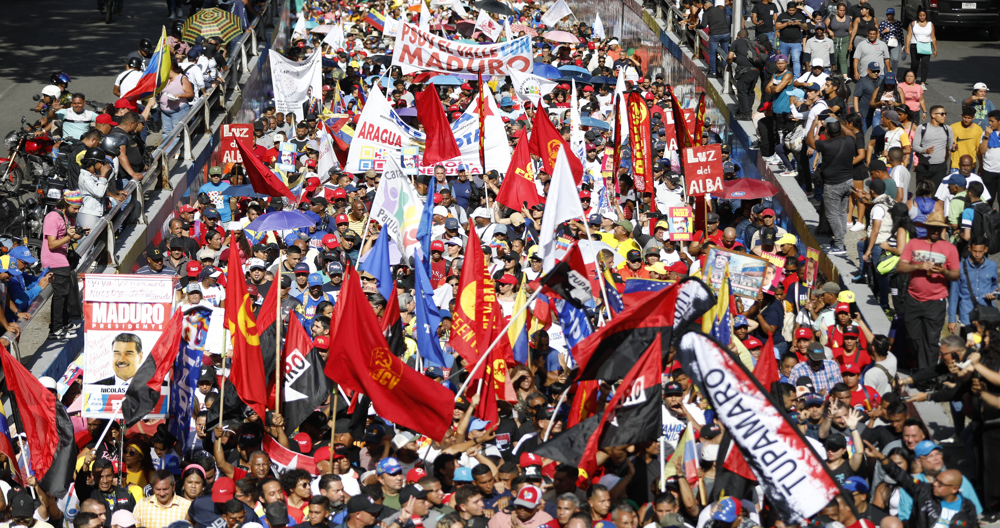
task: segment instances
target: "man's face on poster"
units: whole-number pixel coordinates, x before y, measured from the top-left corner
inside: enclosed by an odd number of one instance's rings
[[[142,360],[142,356],[137,347],[136,343],[115,341],[113,344],[113,369],[117,377],[123,380],[130,380],[135,374]]]

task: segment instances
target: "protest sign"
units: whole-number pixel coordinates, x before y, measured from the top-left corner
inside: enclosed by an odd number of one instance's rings
[[[222,164],[235,163],[243,163],[242,157],[237,146],[237,141],[241,143],[250,151],[254,148],[253,124],[226,124],[221,127],[219,156]]]
[[[540,98],[550,93],[558,84],[556,81],[552,80],[529,73],[512,70],[509,74],[514,91],[518,98],[525,101],[530,101],[533,105],[537,105]]]
[[[683,149],[682,161],[688,196],[703,196],[707,194],[721,192],[723,184],[723,176],[721,147],[720,143],[711,145],[687,148]]]
[[[425,134],[403,122],[386,100],[380,89],[376,86],[371,91],[367,102],[362,112],[349,150],[344,172],[362,173],[369,169],[382,171],[387,158],[393,158],[399,166],[403,146],[418,146],[422,149],[426,139]],[[462,156],[440,163],[449,175],[456,175],[459,164],[467,164],[469,173],[475,175],[484,174],[479,158],[479,140],[480,124],[477,99],[473,101],[459,119],[450,125]],[[510,165],[511,153],[500,112],[489,88],[484,87],[486,106],[485,127],[488,132],[485,137],[486,171],[496,170],[504,174]],[[433,175],[434,166],[420,166],[419,174]]]
[[[302,105],[311,98],[322,98],[322,77],[321,73],[322,59],[321,52],[317,51],[303,62],[295,62],[287,59],[276,53],[269,53],[268,57],[270,61],[275,108],[277,112],[287,114],[291,113],[300,118],[304,117]]]
[[[419,168],[421,165],[419,147],[414,145],[402,146],[402,166],[403,174],[410,176],[414,176],[418,174]]]
[[[693,240],[693,226],[694,214],[690,207],[672,207],[668,209],[668,225],[669,239],[673,241],[689,241]]]
[[[811,289],[815,287],[818,273],[818,267],[819,251],[815,249],[807,247],[806,252],[807,259],[806,264],[805,276],[807,288]]]
[[[786,258],[780,255],[764,251],[761,251],[761,257],[765,258],[769,262],[778,268],[783,268],[785,263]]]
[[[404,22],[399,29],[399,36],[395,41],[392,62],[392,66],[397,66],[455,74],[507,75],[509,71],[531,72],[533,65],[530,37],[522,37],[510,42],[488,45],[467,44],[439,37],[410,24]]]
[[[295,167],[296,155],[296,147],[293,143],[287,142],[281,142],[279,146],[279,158],[275,166],[279,170],[288,173],[294,173],[296,169]]]
[[[420,212],[423,206],[415,189],[409,178],[405,175],[395,159],[390,157],[386,159],[379,186],[371,206],[371,218],[379,223],[397,243],[407,257],[413,255],[417,242],[416,236],[420,220]]]
[[[86,274],[83,304],[84,322],[83,413],[84,417],[103,418],[121,417],[121,406],[127,387],[143,361],[148,360],[149,353],[159,339],[172,311],[174,296],[174,276]],[[167,394],[165,389],[155,409],[148,417],[155,418],[165,416]]]
[[[726,266],[729,266],[730,289],[731,293],[738,296],[754,299],[758,298],[762,287],[767,265],[767,260],[757,256],[735,252],[714,247],[710,249],[706,262],[707,281],[715,292],[719,292],[723,282]]]
[[[632,161],[633,183],[638,192],[650,192],[653,187],[652,161],[651,118],[647,105],[640,92],[632,92],[628,95],[627,102],[628,136],[632,154]]]

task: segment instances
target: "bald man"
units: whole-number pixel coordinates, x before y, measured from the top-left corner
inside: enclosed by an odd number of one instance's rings
[[[879,528],[903,528],[904,526],[902,522],[898,517],[892,516],[888,516],[883,518],[879,525]]]
[[[911,526],[932,527],[940,522],[947,526],[973,526],[979,521],[974,504],[960,493],[963,477],[958,470],[946,470],[941,472],[930,482],[915,481],[907,472],[894,463],[866,440],[866,455],[880,462],[887,475],[896,481],[913,499],[913,507],[910,522]]]
[[[735,228],[731,227],[724,228],[721,246],[722,247],[728,250],[735,251],[746,252],[745,246],[737,241],[737,232]]]

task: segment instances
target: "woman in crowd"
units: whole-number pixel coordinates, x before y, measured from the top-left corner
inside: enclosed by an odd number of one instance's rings
[[[907,30],[905,46],[909,53],[911,58],[910,70],[916,72],[921,86],[926,90],[926,83],[931,57],[936,57],[938,53],[938,48],[934,24],[928,20],[927,10],[920,6],[917,11],[917,19],[910,24]],[[905,56],[900,58],[905,61]]]

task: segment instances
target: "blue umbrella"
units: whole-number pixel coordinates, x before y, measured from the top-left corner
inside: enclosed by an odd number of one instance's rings
[[[592,76],[588,74],[584,73],[576,72],[563,72],[563,76],[558,79],[559,82],[563,82],[568,83],[573,80],[577,80],[577,84],[586,83],[590,83]]]
[[[617,80],[614,78],[603,76],[592,76],[589,82],[592,84],[616,84]]]
[[[417,112],[415,108],[410,107],[400,108],[400,109],[396,110],[397,115],[401,117],[410,116],[416,116]]]
[[[465,81],[455,76],[451,75],[440,75],[432,78],[428,81],[432,84],[441,85],[456,86],[464,84]]]
[[[563,66],[557,69],[561,70],[560,71],[568,75],[571,72],[581,73],[585,74],[590,75],[590,72],[584,68],[577,66]]]
[[[273,231],[290,230],[314,226],[317,222],[306,214],[302,212],[293,210],[282,210],[265,214],[258,217],[244,228],[256,232],[265,231]]]
[[[581,117],[581,125],[586,126],[597,128],[600,128],[604,130],[611,130],[611,125],[608,123],[592,117],[586,116]]]
[[[556,67],[543,63],[534,63],[533,68],[533,74],[539,76],[549,79],[557,79],[563,75]]]
[[[249,184],[245,185],[232,185],[220,193],[224,196],[244,196],[257,195],[258,193],[253,189],[252,185]]]

